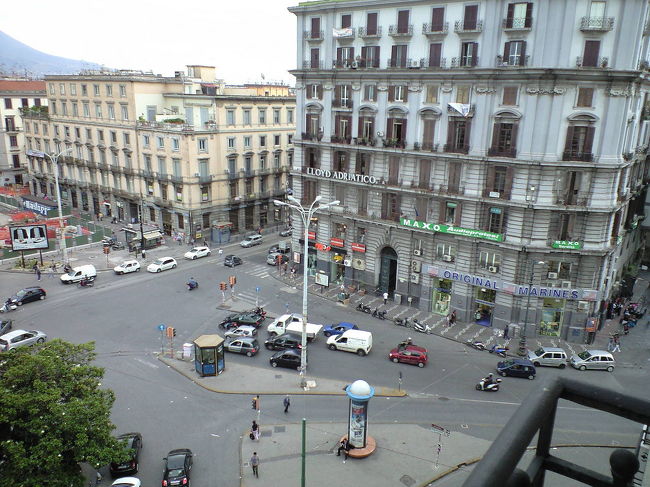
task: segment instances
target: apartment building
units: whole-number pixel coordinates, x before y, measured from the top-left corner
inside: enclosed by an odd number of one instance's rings
[[[38,113],[47,106],[47,100],[45,96],[45,82],[37,81],[18,79],[0,79],[0,118],[2,122],[0,129],[0,185],[4,186],[16,184],[23,185],[23,177],[26,172],[26,159],[24,153],[24,135],[21,116],[21,110],[30,110]]]
[[[53,166],[44,153],[56,154],[70,148],[59,160],[59,179],[64,203],[77,210],[117,218],[125,222],[137,222],[141,211],[144,222],[157,224],[167,233],[221,241],[227,233],[260,227],[285,220],[285,216],[273,207],[272,200],[285,197],[288,186],[288,168],[292,163],[295,98],[286,85],[269,84],[229,86],[216,78],[214,67],[196,65],[169,77],[134,71],[107,71],[46,77],[49,114],[31,114],[24,119],[26,152],[30,160],[31,189],[34,195],[55,195]]]
[[[443,316],[456,309],[459,319],[501,329],[508,325],[528,323],[526,332],[582,340],[585,333],[596,330],[607,300],[617,293],[630,264],[638,261],[642,242],[640,228],[648,178],[648,3],[641,0],[570,0],[447,2],[407,0],[380,1],[306,2],[288,9],[297,16],[297,132],[294,172],[296,196],[309,204],[319,193],[325,201],[340,200],[340,205],[319,216],[310,229],[308,262],[312,273],[325,274],[330,283],[346,283],[389,292],[399,302]]]

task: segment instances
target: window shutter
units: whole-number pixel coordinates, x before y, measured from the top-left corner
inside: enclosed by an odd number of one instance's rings
[[[462,207],[462,203],[458,202],[455,211],[454,225],[456,226],[460,226],[461,224]]]
[[[575,214],[564,214],[565,218],[567,218],[567,232],[566,239],[569,240],[574,240],[574,234],[573,236],[575,225]]]
[[[402,88],[402,98],[403,102],[407,102],[408,100],[408,87],[407,85],[403,85]]]
[[[343,56],[342,47],[341,49],[340,47],[336,49],[336,57],[337,65],[339,65],[340,66],[343,60]]]
[[[341,16],[341,28],[347,28],[351,27],[351,16],[350,14],[346,14]]]
[[[571,151],[572,143],[574,132],[574,126],[568,126],[567,129],[566,139],[565,143],[565,147],[564,151],[568,153],[572,152]]]
[[[429,144],[433,147],[434,140],[435,120],[428,119],[424,120],[423,135],[423,144]]]
[[[492,148],[494,151],[498,150],[498,141],[501,128],[501,123],[496,122],[498,123],[494,123],[493,127]]]
[[[402,123],[401,140],[405,142],[406,141],[407,127],[407,119],[405,118],[401,120]]]
[[[429,60],[429,67],[440,67],[441,61],[441,53],[442,43],[434,43],[430,45]]]
[[[386,139],[390,139],[392,138],[393,128],[393,124],[394,120],[393,118],[389,118],[387,119],[386,134]]]
[[[318,99],[322,99],[323,97],[323,88],[321,84],[317,85],[317,91]]]
[[[311,55],[311,67],[314,68],[318,68],[319,60],[319,49],[317,48],[313,48],[310,53]]]
[[[307,115],[306,113],[306,123],[305,132],[310,133],[311,129],[311,123],[312,115],[308,113]]]
[[[504,47],[503,63],[508,63],[510,55],[510,47],[512,43],[510,42],[505,42]]]
[[[398,25],[397,25],[399,34],[400,33],[404,33],[408,32],[409,15],[409,11],[407,10],[402,10],[398,11]]]
[[[470,43],[472,47],[472,51],[471,66],[473,67],[477,65],[478,61],[478,43],[474,42]]]
[[[447,141],[447,145],[448,149],[449,149],[453,148],[454,144],[455,136],[455,122],[451,119],[448,124]]]
[[[346,137],[351,137],[352,131],[352,116],[350,115],[346,115],[348,116],[343,116],[347,121],[347,127],[345,133],[341,135],[343,135]]]
[[[312,38],[318,38],[320,35],[320,18],[312,18],[311,21],[311,28]]]
[[[367,56],[368,48],[365,46],[364,45],[361,49],[361,58],[362,66],[368,66],[367,60]]]
[[[467,30],[471,30],[476,29],[478,13],[478,5],[469,5],[465,6],[464,15],[464,28]]]
[[[336,114],[338,115],[335,115],[334,132],[335,135],[337,136],[341,135],[339,134],[340,120],[340,115]]]
[[[334,89],[334,102],[335,106],[340,106],[341,94],[341,85],[336,85]]]
[[[351,63],[355,60],[354,57],[354,47],[350,47],[349,50],[349,52],[347,60],[350,64]]]
[[[357,136],[359,139],[363,138],[363,131],[364,121],[365,117],[361,116],[359,116],[358,119],[358,129]]]
[[[504,193],[503,197],[506,199],[510,199],[511,195],[514,175],[514,170],[512,167],[508,167],[506,171],[506,179],[505,184]]]
[[[443,30],[444,16],[444,8],[440,7],[432,8],[432,13],[431,30],[435,32]]]
[[[314,85],[310,84],[307,84],[306,87],[307,94],[306,98],[309,99],[313,98],[312,97],[312,92],[313,88],[311,87]]]
[[[379,68],[380,56],[380,46],[376,46],[374,50],[375,53],[374,56],[372,63],[372,67]]]
[[[391,66],[395,68],[398,64],[398,50],[399,46],[395,45],[393,45],[391,49]]]
[[[469,118],[466,122],[465,142],[465,144],[469,150],[470,145],[471,129],[471,121]]]
[[[388,91],[388,101],[390,102],[394,101],[395,91],[395,87],[393,86],[389,86]]]
[[[595,128],[596,127],[591,126],[587,127],[583,151],[583,153],[587,154],[591,154],[592,152],[592,147],[594,138]]]
[[[485,193],[484,196],[489,196],[489,192],[491,192],[495,190],[495,167],[490,165],[487,169]]]
[[[600,46],[600,41],[591,40],[587,40],[585,43],[583,58],[583,66],[594,67],[598,66],[598,61]]]
[[[513,22],[514,14],[515,4],[511,3],[512,4],[508,4],[506,22],[506,28],[512,28],[513,26]]]
[[[526,13],[525,22],[525,27],[528,28],[532,27],[533,9],[533,3],[529,2],[530,3],[527,3]]]
[[[368,36],[369,35],[376,35],[377,31],[377,13],[368,13],[367,18],[367,23],[366,28]]]
[[[446,201],[442,200],[441,202],[440,200],[439,211],[439,220],[438,218],[439,223],[445,223],[446,209]]]
[[[517,145],[518,127],[518,123],[516,122],[512,124],[511,137],[511,148],[515,153],[516,155]]]
[[[521,41],[521,51],[519,59],[519,66],[525,66],[526,48],[526,41]]]

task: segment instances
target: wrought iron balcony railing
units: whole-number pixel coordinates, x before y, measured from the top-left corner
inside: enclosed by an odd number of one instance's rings
[[[422,34],[432,37],[448,35],[449,22],[444,22],[442,23],[435,24],[429,23],[423,23],[422,28]]]
[[[580,30],[584,32],[586,31],[591,32],[604,32],[613,30],[614,25],[615,17],[582,17],[581,22]]]
[[[512,18],[507,18],[503,19],[502,24],[503,29],[507,31],[517,31],[532,30],[532,18],[520,17],[514,17]]]
[[[481,33],[483,29],[483,20],[478,20],[470,22],[466,22],[462,20],[455,22],[454,32],[461,34],[477,33]]]
[[[318,31],[306,30],[304,31],[303,32],[303,39],[309,41],[315,41],[319,42],[323,40],[324,36],[324,32],[322,30]]]
[[[382,37],[382,26],[377,26],[375,30],[368,33],[368,29],[365,27],[359,27],[358,30],[358,35],[360,38],[367,39],[377,39]]]
[[[406,26],[392,25],[389,26],[389,35],[393,37],[409,37],[413,35],[413,26],[414,25],[410,24]]]

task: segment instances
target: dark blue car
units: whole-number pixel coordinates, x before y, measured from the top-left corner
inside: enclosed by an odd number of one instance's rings
[[[505,376],[528,378],[528,379],[533,380],[536,374],[536,368],[530,360],[517,358],[503,360],[497,364],[497,371],[500,375]]]
[[[342,322],[338,324],[333,324],[325,326],[323,333],[325,337],[329,337],[333,335],[339,335],[344,333],[345,331],[353,329],[355,330],[359,328],[355,324],[347,322]]]

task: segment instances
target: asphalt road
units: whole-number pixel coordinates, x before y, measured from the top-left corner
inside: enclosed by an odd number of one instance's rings
[[[259,286],[259,301],[272,315],[301,310],[301,289],[289,288],[269,275],[277,270],[265,264],[266,250],[274,241],[266,238],[264,245],[234,252],[246,262],[235,269],[223,267],[223,257],[215,255],[191,262],[179,259],[179,268],[154,275],[144,272],[122,276],[101,272],[93,288],[65,286],[45,275],[41,284],[48,292],[47,301],[31,303],[11,314],[15,328],[37,329],[72,342],[96,341],[99,365],[106,368],[104,385],[115,390],[117,398],[112,417],[118,432],[139,431],[145,436],[140,475],[143,485],[156,485],[162,477],[162,459],[170,449],[188,447],[196,454],[192,481],[197,486],[236,485],[239,475],[238,441],[241,433],[249,427],[251,418],[249,395],[222,395],[206,392],[162,364],[153,355],[160,350],[160,333],[156,327],[162,323],[177,328],[177,346],[202,334],[218,332],[217,324],[229,312],[216,308],[222,299],[217,285],[231,275],[237,275],[236,294],[240,300],[254,304]],[[403,399],[373,398],[371,422],[439,423],[492,440],[531,389],[540,387],[545,378],[564,373],[620,391],[632,389],[647,396],[645,369],[617,368],[614,373],[548,369],[539,369],[537,380],[505,378],[499,394],[479,393],[473,389],[477,379],[494,370],[498,358],[439,337],[419,334],[319,298],[310,295],[309,321],[321,323],[352,321],[361,329],[373,332],[373,349],[367,357],[327,350],[322,336],[309,346],[309,375],[351,381],[360,377],[375,386],[397,387],[399,372],[403,375],[402,386],[411,396]],[[575,406],[564,402],[559,410],[555,441],[594,441],[627,444],[635,439],[638,431],[635,425]],[[262,422],[268,424],[296,421],[305,416],[310,421],[346,421],[347,401],[344,397],[294,397],[289,418],[282,413],[280,400],[266,399]],[[430,351],[430,362],[425,368],[390,363],[386,353],[407,335]],[[8,295],[37,281],[33,275],[3,273],[0,282],[0,295]],[[264,349],[254,358],[230,354],[225,359],[267,368],[271,352]],[[184,284],[191,275],[199,281],[200,289],[188,293]],[[265,329],[260,329],[260,341],[266,337]]]

